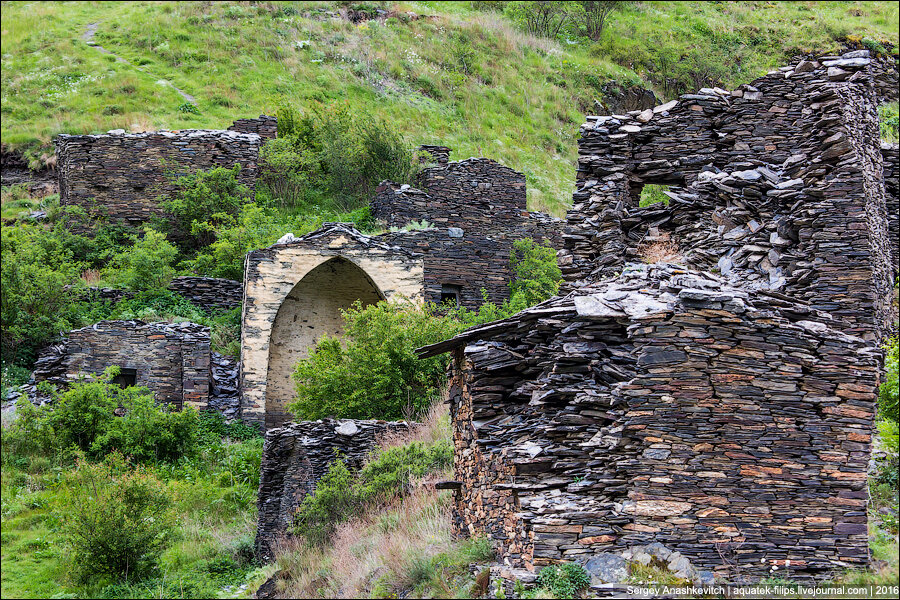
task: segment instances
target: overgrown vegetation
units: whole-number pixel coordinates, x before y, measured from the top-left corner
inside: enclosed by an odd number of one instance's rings
[[[345,325],[342,337],[323,336],[310,351],[309,356],[298,363],[295,372],[297,399],[287,407],[298,419],[317,419],[330,416],[344,418],[409,418],[425,410],[445,380],[446,358],[441,356],[420,360],[414,352],[416,348],[447,339],[466,327],[507,317],[556,293],[562,280],[553,249],[527,239],[514,242],[509,264],[513,277],[510,283],[511,297],[498,305],[485,299],[477,311],[446,306],[420,305],[410,302],[383,302],[363,307],[359,302],[343,313]]]
[[[2,471],[3,596],[68,594],[87,597],[216,597],[227,584],[235,588],[250,577],[254,568],[252,547],[256,489],[258,485],[262,440],[257,431],[240,424],[226,424],[221,416],[185,410],[177,413],[157,405],[143,388],[118,388],[107,382],[112,373],[101,379],[77,383],[54,400],[54,409],[36,407],[20,401],[15,421],[3,424]]]

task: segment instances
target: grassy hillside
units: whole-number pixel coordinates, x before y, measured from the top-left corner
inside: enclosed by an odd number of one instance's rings
[[[569,202],[578,126],[608,81],[652,87],[662,97],[674,95],[697,82],[734,84],[754,78],[799,51],[835,49],[848,35],[896,45],[898,9],[892,2],[633,2],[616,15],[598,43],[585,38],[552,40],[529,37],[501,11],[475,9],[499,3],[443,2],[390,2],[351,6],[358,8],[380,6],[393,12],[392,18],[354,23],[340,17],[336,3],[310,2],[76,2],[70,3],[4,2],[2,12],[2,143],[26,151],[37,164],[58,132],[85,133],[117,128],[137,130],[227,126],[234,118],[271,113],[284,101],[306,109],[336,102],[388,119],[417,143],[442,142],[454,148],[456,159],[476,154],[493,157],[528,174],[530,208],[562,214]],[[175,88],[196,99],[195,109]]]

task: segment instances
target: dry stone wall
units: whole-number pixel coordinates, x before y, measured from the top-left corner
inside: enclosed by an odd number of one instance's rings
[[[243,294],[243,283],[227,279],[191,276],[181,276],[173,279],[168,289],[180,295],[188,300],[193,304],[208,311],[217,310],[231,310],[241,305]]]
[[[889,235],[892,243],[894,273],[900,273],[900,188],[900,171],[897,166],[900,162],[900,154],[898,144],[882,143],[881,149],[886,198],[886,205]]]
[[[462,484],[454,502],[459,533],[489,536],[510,565],[531,568],[564,560],[587,560],[594,555],[659,542],[697,566],[734,581],[777,573],[798,580],[823,577],[848,566],[863,566],[868,559],[866,474],[879,373],[878,350],[825,324],[828,314],[811,314],[807,306],[760,292],[748,292],[712,275],[662,264],[628,266],[619,278],[591,285],[533,307],[509,319],[465,332],[456,338],[421,350],[425,356],[453,349],[456,358],[450,393],[455,445],[455,478]]]
[[[408,431],[412,425],[405,422],[390,422],[371,420],[327,420],[294,422],[267,432],[263,451],[258,501],[258,524],[256,538],[256,555],[259,560],[269,563],[274,557],[273,550],[279,541],[290,538],[295,513],[305,497],[314,491],[317,483],[335,460],[343,460],[350,470],[358,470],[385,435],[400,434]]]
[[[263,142],[277,137],[277,118],[273,116],[261,115],[258,118],[242,119],[235,120],[228,130],[243,133],[250,133],[259,135]]]
[[[889,72],[862,50],[842,55],[802,60],[731,92],[709,87],[652,109],[607,117],[590,117],[582,127],[577,182],[559,265],[572,285],[614,273],[647,242],[663,232],[670,235],[696,267],[725,269],[735,283],[793,295],[837,317],[840,329],[875,341],[890,328],[889,298],[896,269],[889,240],[899,234],[888,230],[883,153],[878,146],[877,110],[878,78]],[[669,207],[638,207],[639,192],[646,183],[674,186]]]
[[[191,323],[144,323],[140,321],[102,321],[91,326],[70,331],[64,340],[45,349],[34,365],[33,378],[35,383],[46,381],[64,388],[83,375],[100,375],[107,367],[116,366],[133,372],[134,385],[147,387],[154,393],[157,401],[173,404],[178,408],[190,406],[199,410],[207,408],[210,395],[210,357],[209,328]],[[36,389],[32,389],[33,400],[42,401]]]
[[[236,164],[241,165],[240,182],[252,187],[255,183],[261,137],[254,133],[241,133],[234,131],[204,130],[164,131],[130,134],[120,130],[102,135],[59,135],[56,140],[56,152],[61,204],[83,206],[91,215],[104,216],[112,221],[136,225],[163,214],[157,199],[175,190],[171,177],[214,167],[231,167]]]

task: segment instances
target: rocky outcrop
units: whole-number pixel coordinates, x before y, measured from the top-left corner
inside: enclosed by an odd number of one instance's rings
[[[295,513],[306,496],[314,492],[317,482],[327,471],[333,460],[343,460],[351,470],[359,469],[384,435],[404,433],[413,425],[405,422],[390,422],[371,420],[326,420],[295,422],[267,431],[263,452],[258,500],[258,523],[256,539],[256,555],[258,560],[269,563],[274,557],[274,550],[279,540],[291,537]]]

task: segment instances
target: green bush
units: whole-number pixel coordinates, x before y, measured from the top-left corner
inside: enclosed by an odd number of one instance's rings
[[[561,565],[547,566],[541,569],[538,576],[538,586],[549,591],[554,598],[575,598],[578,593],[590,584],[590,577],[585,568],[576,563],[566,563]]]
[[[118,399],[125,411],[123,416],[114,418],[94,440],[90,448],[92,455],[101,456],[117,449],[132,460],[139,462],[174,462],[195,452],[198,428],[198,413],[189,407],[177,412],[170,404],[158,405],[152,395],[140,388],[127,388],[118,394]]]
[[[173,196],[161,202],[162,207],[173,216],[177,228],[184,234],[189,234],[199,246],[209,245],[215,238],[215,224],[237,214],[242,204],[251,200],[251,191],[237,180],[241,167],[236,163],[232,169],[218,167],[204,171],[199,171],[176,179],[175,183],[177,190]]]
[[[112,257],[110,264],[104,272],[104,276],[115,285],[136,291],[162,289],[167,288],[175,273],[172,264],[178,253],[177,249],[166,240],[166,234],[147,228],[142,237],[131,236],[133,244]]]
[[[300,360],[294,372],[298,399],[287,407],[298,419],[317,419],[325,417],[394,419],[421,411],[429,405],[444,380],[446,360],[443,356],[419,360],[414,351],[419,347],[451,337],[463,326],[458,321],[436,315],[430,307],[421,308],[410,302],[381,302],[365,307],[358,302],[344,312],[345,334],[341,339],[323,336],[306,359]]]
[[[402,183],[411,183],[418,171],[418,165],[411,148],[403,137],[385,122],[370,115],[353,112],[345,105],[334,105],[310,114],[300,116],[290,107],[282,107],[278,112],[278,138],[268,143],[261,153],[262,186],[285,206],[322,199],[342,211],[357,208],[367,202],[380,182],[387,179]]]
[[[112,367],[95,380],[83,380],[76,382],[64,393],[56,395],[52,403],[36,408],[25,398],[17,403],[17,418],[4,433],[4,445],[8,434],[13,441],[30,436],[37,440],[30,446],[23,441],[18,445],[29,448],[32,452],[61,453],[62,459],[73,449],[94,457],[102,457],[116,450],[138,462],[175,462],[196,452],[198,433],[200,429],[197,412],[189,408],[177,412],[169,405],[158,405],[150,391],[142,387],[121,388],[108,382],[118,373],[117,367]],[[120,406],[124,411],[123,417],[116,416],[115,412]]]
[[[897,143],[900,138],[900,133],[897,132],[900,130],[900,104],[895,102],[888,103],[879,107],[880,128],[881,138],[885,141],[892,143]]]
[[[898,366],[900,355],[898,348],[898,337],[894,336],[885,346],[885,371],[882,382],[879,388],[878,408],[879,416],[894,421],[898,421],[898,394],[900,394],[900,383],[898,383]]]
[[[383,503],[408,494],[414,479],[449,468],[452,464],[453,450],[450,440],[442,440],[431,444],[415,441],[404,445],[376,450],[358,474],[352,474],[339,456],[332,462],[325,476],[317,482],[314,493],[304,498],[295,518],[295,531],[311,543],[322,543],[332,535],[336,525],[359,513],[366,505]]]
[[[111,454],[103,464],[93,465],[83,460],[79,461],[69,483],[68,500],[59,516],[69,550],[69,573],[76,582],[97,584],[99,580],[124,581],[138,581],[154,573],[160,556],[171,541],[175,529],[171,511],[171,501],[161,483],[154,477],[140,469],[130,470],[121,455]]]
[[[39,348],[64,331],[81,324],[83,305],[78,292],[84,285],[80,275],[87,265],[76,260],[72,251],[66,244],[64,238],[40,227],[27,224],[13,226],[0,226],[0,249],[2,256],[0,263],[0,337],[2,341],[2,358],[4,362],[31,363]]]
[[[877,424],[880,439],[886,455],[879,465],[877,479],[880,483],[884,483],[889,485],[896,490],[898,486],[898,469],[900,469],[900,457],[898,457],[898,450],[900,450],[900,432],[897,421],[886,419],[880,419]]]

